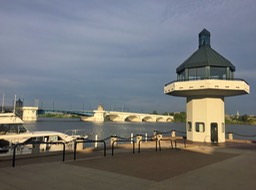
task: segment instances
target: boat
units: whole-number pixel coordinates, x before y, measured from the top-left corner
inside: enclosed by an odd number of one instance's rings
[[[88,138],[86,134],[85,136],[79,135],[68,135],[64,133],[53,131],[39,131],[31,132],[23,125],[23,121],[14,113],[0,113],[0,156],[7,155],[12,155],[14,147],[17,147],[16,154],[31,154],[35,153],[55,151],[59,151],[63,149],[63,145],[60,143],[67,145],[65,150],[72,150],[73,148],[74,141],[78,139],[81,140]]]

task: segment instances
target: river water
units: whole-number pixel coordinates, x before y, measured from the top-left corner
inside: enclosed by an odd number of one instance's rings
[[[85,122],[81,121],[78,119],[44,119],[40,118],[37,122],[25,123],[24,125],[31,131],[41,131],[45,130],[56,131],[62,132],[70,134],[72,130],[77,130],[78,134],[88,135],[89,139],[94,139],[97,134],[99,139],[104,139],[112,135],[115,135],[126,138],[131,136],[131,132],[135,136],[139,134],[151,136],[155,130],[165,133],[165,132],[169,132],[172,130],[176,130],[177,135],[183,136],[185,131],[185,123],[157,123],[151,122],[153,123],[147,122],[101,122],[103,123]],[[250,125],[226,125],[226,132],[232,132],[239,135],[234,135],[234,139],[241,139],[256,140],[256,126]]]

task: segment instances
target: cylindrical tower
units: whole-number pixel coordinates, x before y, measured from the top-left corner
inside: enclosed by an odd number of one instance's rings
[[[225,120],[224,101],[224,97],[240,95],[249,93],[250,88],[247,82],[241,79],[234,79],[235,66],[229,61],[211,48],[210,41],[210,32],[204,29],[199,34],[199,49],[195,52],[176,69],[177,77],[176,81],[166,84],[164,88],[164,93],[168,95],[186,97],[186,111],[187,115],[186,122],[186,131],[188,140],[200,142],[225,142]]]

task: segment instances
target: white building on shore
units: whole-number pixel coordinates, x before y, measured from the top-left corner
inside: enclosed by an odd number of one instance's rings
[[[37,121],[37,113],[38,107],[27,106],[23,106],[25,107],[22,107],[23,114],[22,115],[22,120],[26,122],[30,122]]]

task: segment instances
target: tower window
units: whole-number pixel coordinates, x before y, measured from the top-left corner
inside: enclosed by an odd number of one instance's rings
[[[196,130],[196,132],[203,132],[201,133],[205,132],[205,124],[202,122],[196,122],[195,124]]]
[[[227,72],[226,67],[211,67],[210,70],[210,75],[212,79],[227,79]]]
[[[189,68],[189,80],[197,80],[204,79],[205,77],[205,67],[199,67],[197,68]]]

